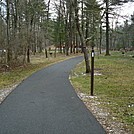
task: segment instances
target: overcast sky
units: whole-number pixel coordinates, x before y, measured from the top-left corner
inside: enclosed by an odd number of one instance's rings
[[[128,16],[126,19],[128,19],[129,21],[131,16],[134,12],[134,2],[131,2],[127,3],[121,6],[120,7],[117,11],[117,13],[123,16]],[[122,18],[121,17],[119,21],[122,22],[125,20],[125,19]]]
[[[120,17],[118,18],[119,24],[123,24],[123,23],[126,19],[130,20],[130,16],[133,14],[134,10],[134,2],[129,2],[122,5],[123,6],[118,6],[118,8],[116,8],[116,13],[122,16],[127,16],[123,18],[124,17]],[[57,3],[59,0],[51,0],[51,10],[53,10],[52,14],[53,13],[54,15],[55,9],[53,8],[55,1]],[[44,0],[47,2],[48,2],[48,0]],[[99,1],[101,0],[97,0]]]

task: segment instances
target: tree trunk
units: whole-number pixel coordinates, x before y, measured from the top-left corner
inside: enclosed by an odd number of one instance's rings
[[[48,57],[48,53],[46,48],[45,47],[45,53],[47,59]]]
[[[87,47],[83,47],[84,59],[85,59],[86,69],[86,73],[89,73],[90,71],[89,61],[88,52],[86,48]]]
[[[76,53],[79,53],[79,45],[78,38],[78,34],[76,32]]]
[[[56,58],[56,54],[57,48],[55,47],[54,57]]]
[[[87,39],[89,35],[89,24],[88,11],[86,14],[86,25],[85,38]],[[88,46],[88,42],[86,42],[86,46]]]
[[[69,38],[70,42],[69,40],[70,46],[70,53],[74,52],[73,51],[73,49],[72,44],[73,46],[72,41],[73,41],[72,34],[72,5],[70,1],[69,15],[69,36],[70,40]]]
[[[48,58],[48,54],[46,46],[47,46],[47,42],[48,34],[49,30],[48,32],[49,24],[49,16],[50,2],[52,1],[49,0],[47,4],[47,19],[46,30],[46,34],[45,38],[46,36],[45,43],[45,52],[46,58]]]
[[[10,39],[9,35],[10,37],[9,31],[10,33],[9,29],[10,31],[10,13],[9,9],[10,11],[9,7],[10,9],[9,4],[9,0],[6,0],[6,6],[7,4],[6,10],[7,14],[6,18],[7,30],[6,32],[7,36],[7,62],[8,64],[11,60],[11,56],[12,58],[11,54],[12,56],[11,51],[10,43]]]
[[[106,0],[106,56],[110,56],[109,49],[109,0]]]
[[[62,46],[61,37],[60,40],[60,53],[62,53]]]
[[[75,19],[77,30],[79,34],[82,45],[82,47],[84,55],[86,67],[86,73],[89,73],[90,72],[90,68],[88,54],[86,47],[86,45],[83,33],[81,32],[79,22],[78,11],[77,0],[75,0],[75,4],[74,2],[75,6],[74,5],[75,9]]]
[[[28,46],[27,53],[27,63],[30,63],[30,48]]]
[[[101,53],[102,41],[102,23],[100,26],[100,40],[99,51],[101,55]]]
[[[27,63],[26,62],[26,49],[27,48],[23,47],[23,64]]]

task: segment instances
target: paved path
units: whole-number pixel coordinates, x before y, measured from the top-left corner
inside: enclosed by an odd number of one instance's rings
[[[80,57],[77,57],[51,66],[44,69],[32,75],[20,84],[0,106],[0,134],[105,134],[105,131],[103,129],[93,116],[88,110],[83,103],[77,96],[75,92],[68,79],[70,70],[78,63],[84,58]]]

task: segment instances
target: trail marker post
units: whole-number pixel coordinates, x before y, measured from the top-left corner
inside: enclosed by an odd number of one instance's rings
[[[95,55],[94,50],[94,46],[92,46],[91,57],[91,96],[93,96],[94,84],[94,57]]]

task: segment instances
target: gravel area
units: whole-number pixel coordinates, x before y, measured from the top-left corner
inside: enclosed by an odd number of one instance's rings
[[[9,94],[17,87],[19,83],[13,85],[6,87],[8,88],[2,89],[0,89],[0,104],[4,101]]]
[[[116,119],[113,117],[111,117],[111,116],[107,109],[102,108],[100,104],[101,104],[101,103],[97,101],[97,97],[95,96],[89,96],[86,94],[82,93],[79,91],[77,91],[77,93],[78,97],[82,100],[87,107],[93,114],[97,119],[103,127],[106,130],[107,134],[132,134],[132,132],[127,132],[123,129],[122,125],[124,125],[118,122],[114,120]]]

